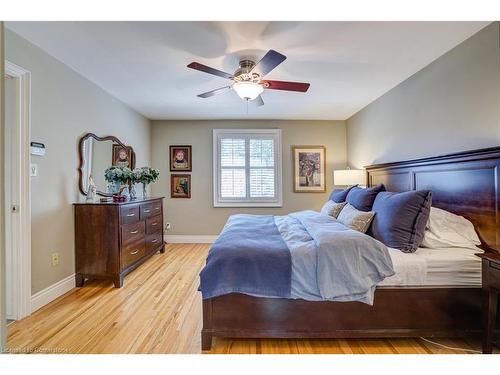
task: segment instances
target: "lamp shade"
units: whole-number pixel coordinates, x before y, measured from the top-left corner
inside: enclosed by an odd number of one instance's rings
[[[248,100],[253,100],[259,96],[263,92],[264,88],[260,84],[253,82],[248,82],[243,81],[237,82],[233,85],[233,88],[236,92],[240,98]]]
[[[365,171],[363,170],[345,169],[347,170],[334,170],[334,185],[339,186],[349,186],[358,184],[361,185],[365,185],[365,180],[366,178]]]

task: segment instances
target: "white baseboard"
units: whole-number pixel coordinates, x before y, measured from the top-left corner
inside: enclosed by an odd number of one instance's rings
[[[218,236],[216,235],[170,235],[166,234],[168,235],[164,235],[164,238],[165,242],[170,243],[213,243]]]
[[[69,291],[75,287],[75,274],[72,274],[43,290],[38,292],[31,296],[31,313],[32,313]]]

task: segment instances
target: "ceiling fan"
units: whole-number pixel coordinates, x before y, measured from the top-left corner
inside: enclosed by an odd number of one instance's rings
[[[264,104],[261,94],[265,89],[292,91],[301,92],[307,92],[310,85],[309,83],[268,80],[262,78],[269,73],[286,59],[286,56],[276,51],[271,49],[264,56],[258,63],[248,59],[244,59],[240,61],[238,69],[232,74],[221,71],[196,62],[189,63],[186,67],[234,81],[229,85],[197,95],[198,97],[207,98],[223,92],[227,90],[234,89],[240,98],[249,101],[255,100],[255,105],[260,106]]]

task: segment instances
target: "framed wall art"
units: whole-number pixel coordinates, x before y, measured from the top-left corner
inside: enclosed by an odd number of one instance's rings
[[[192,172],[192,145],[170,145],[170,172]]]
[[[294,192],[325,192],[326,190],[325,178],[326,160],[326,148],[323,146],[292,146],[293,160],[293,174]]]
[[[187,174],[171,174],[171,198],[191,198],[191,175]]]

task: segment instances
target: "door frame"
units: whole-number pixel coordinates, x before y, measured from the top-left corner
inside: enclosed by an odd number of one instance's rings
[[[12,253],[14,267],[13,274],[14,303],[13,310],[14,314],[13,318],[19,320],[31,314],[31,215],[30,148],[31,116],[31,72],[5,59],[5,74],[17,79],[18,99],[19,136],[18,152],[11,156],[11,163],[20,167],[21,172],[20,177],[14,184],[13,188],[17,190],[20,202],[11,202],[11,204],[17,204],[19,208],[18,213],[12,216],[11,224],[12,230],[12,242],[18,244],[17,250]],[[13,206],[4,208],[11,211]]]

